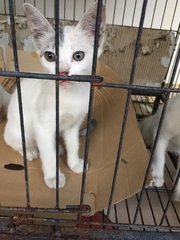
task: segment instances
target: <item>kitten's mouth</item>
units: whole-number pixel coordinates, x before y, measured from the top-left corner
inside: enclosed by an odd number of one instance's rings
[[[59,84],[64,87],[66,87],[70,85],[71,83],[71,81],[65,80],[59,80]],[[69,73],[67,72],[59,72],[59,75],[62,76],[68,76]]]
[[[59,84],[64,87],[66,87],[70,85],[72,83],[70,81],[64,80],[59,80]]]

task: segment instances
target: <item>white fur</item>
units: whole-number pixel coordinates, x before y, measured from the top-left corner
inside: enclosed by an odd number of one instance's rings
[[[180,153],[180,94],[179,96],[174,97],[169,100],[165,116],[160,134],[159,138],[153,157],[152,164],[151,169],[152,167],[152,172],[153,180],[152,185],[159,187],[164,184],[164,173],[165,159],[165,155],[166,151],[174,151]],[[145,143],[147,146],[150,145],[152,146],[157,130],[162,110],[162,106],[160,106],[157,112],[153,115],[147,118],[140,122],[140,126]],[[175,200],[180,201],[180,179],[175,191]],[[178,162],[177,174],[180,168],[179,164]]]
[[[24,116],[25,133],[26,139],[27,156],[28,160],[32,160],[40,155],[45,182],[48,187],[52,188],[56,188],[56,172],[55,135],[55,82],[48,80],[23,79],[21,82],[22,97]],[[68,166],[75,172],[80,174],[83,170],[83,160],[79,158],[78,149],[79,151],[79,128],[87,113],[88,109],[90,87],[90,83],[74,82],[68,83],[60,83],[60,89],[59,100],[60,104],[59,113],[59,118],[60,134],[64,139],[67,151],[67,160]],[[64,32],[64,43],[59,45],[60,72],[68,71],[70,75],[74,75],[91,74],[92,66],[93,50],[94,36],[89,37],[81,27],[81,22],[75,27],[65,27]],[[22,154],[22,147],[20,125],[18,111],[17,90],[12,95],[8,110],[8,120],[5,129],[4,136],[5,142],[14,149]],[[26,15],[30,23],[31,29],[34,35],[34,41],[39,51],[41,50],[43,39],[37,39],[35,35],[38,31],[42,31],[45,42],[49,38],[49,34],[54,34],[50,25],[44,17],[34,7],[29,4],[25,4]],[[54,74],[55,70],[55,62],[48,62],[42,55],[41,62],[48,72]],[[85,51],[85,58],[81,61],[77,62],[72,59],[72,54],[77,51]],[[65,175],[59,170],[60,183],[58,187],[63,187],[65,183]],[[51,47],[44,49],[47,51],[55,52]],[[46,27],[47,31],[43,32]],[[36,28],[43,28],[39,30]],[[36,19],[36,22],[32,22]]]
[[[4,116],[6,114],[10,98],[10,94],[6,92],[2,86],[1,84],[0,87],[0,118]]]

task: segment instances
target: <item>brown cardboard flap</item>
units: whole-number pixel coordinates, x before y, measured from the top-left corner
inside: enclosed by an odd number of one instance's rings
[[[92,209],[91,213],[107,207],[111,188],[117,154],[122,123],[127,94],[126,90],[107,88],[100,88],[95,88],[93,113],[93,117],[97,123],[95,128],[92,132],[90,138],[89,155],[88,159],[89,163],[89,168],[87,175],[84,203],[89,204]],[[118,202],[133,195],[141,190],[142,185],[148,162],[148,157],[138,126],[134,110],[131,103],[130,105],[124,139],[121,159],[117,175],[116,185],[113,200],[113,204]],[[26,201],[24,175],[24,170],[8,170],[4,168],[4,164],[14,163],[23,164],[22,157],[3,142],[3,134],[5,122],[0,124],[0,204],[3,206],[26,206]],[[55,207],[55,190],[50,189],[44,184],[40,160],[35,160],[28,163],[29,182],[31,207]],[[82,174],[76,174],[67,167],[65,155],[61,161],[61,166],[62,170],[66,175],[67,182],[64,188],[60,190],[60,206],[64,207],[67,205],[79,205],[82,179]],[[116,82],[119,78],[109,67],[99,64],[98,69],[98,74],[104,76],[106,82]],[[28,71],[29,63],[32,59],[32,54],[27,53],[23,53],[25,71]],[[85,137],[81,137],[80,142],[81,147],[80,152],[82,158],[84,154]]]

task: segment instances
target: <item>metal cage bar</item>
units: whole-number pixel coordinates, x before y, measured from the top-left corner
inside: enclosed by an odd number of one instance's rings
[[[60,168],[59,159],[59,93],[59,80],[57,80],[55,81],[56,99],[56,208],[59,208],[59,166]],[[55,66],[55,71],[56,75],[59,75],[59,0],[55,0],[54,3],[55,22],[55,53],[56,57]]]
[[[87,129],[85,146],[84,161],[83,172],[81,189],[80,202],[80,206],[81,208],[84,200],[85,187],[86,181],[86,175],[88,160],[88,154],[90,139],[90,127],[92,116],[93,101],[94,93],[94,87],[91,83],[89,102],[89,107],[87,125]],[[103,6],[103,2],[104,1],[100,0],[98,2],[97,10],[96,23],[95,33],[94,46],[93,58],[92,71],[92,76],[94,76],[96,72],[97,60],[98,51],[99,41],[100,26],[101,20],[101,15]],[[79,219],[79,216],[78,217]]]
[[[154,151],[155,153],[155,148],[156,148],[160,133],[162,127],[163,121],[167,107],[168,101],[170,94],[171,93],[167,93],[166,97],[165,98],[164,104],[161,115],[157,131],[155,139],[153,144],[152,149],[150,160],[147,168],[144,181],[140,195],[139,201],[137,206],[135,214],[133,223],[135,223],[137,218],[138,211],[142,201],[142,196],[145,188],[147,176],[148,176],[148,172],[149,172],[153,157]],[[169,84],[169,87],[172,87],[174,79],[177,69],[179,63],[180,53],[180,47],[179,49],[175,64],[171,78],[171,80]]]
[[[113,178],[111,187],[111,191],[109,199],[107,215],[107,217],[109,217],[111,204],[112,204],[112,200],[115,188],[117,172],[118,170],[119,164],[121,157],[122,147],[126,124],[128,113],[130,101],[131,94],[131,90],[128,90],[125,107],[121,129],[120,137],[117,155],[116,161]],[[143,3],[141,14],[141,17],[138,31],[136,41],[134,55],[133,60],[130,77],[129,81],[129,85],[132,85],[134,80],[135,73],[138,55],[139,50],[139,46],[142,32],[145,15],[147,3],[147,0],[144,0]]]
[[[16,80],[18,99],[19,106],[20,124],[21,128],[22,144],[23,151],[24,169],[25,178],[26,196],[27,207],[30,207],[30,198],[29,187],[28,174],[28,170],[26,152],[26,142],[25,135],[24,120],[23,113],[22,98],[20,82],[20,78],[17,76],[16,75]],[[12,34],[12,43],[13,47],[14,61],[15,71],[17,72],[19,71],[19,67],[17,51],[16,36],[15,24],[14,15],[14,9],[13,0],[9,0],[9,6],[10,18]]]
[[[180,230],[179,226],[172,226],[168,220],[167,213],[170,205],[172,204],[173,208],[178,220],[179,220],[178,214],[173,203],[171,203],[172,197],[179,178],[180,170],[175,181],[172,191],[168,190],[166,184],[164,189],[145,189],[145,186],[148,172],[159,136],[167,106],[170,93],[180,93],[180,89],[173,86],[175,75],[179,62],[180,54],[180,50],[178,51],[172,73],[170,82],[167,88],[163,87],[154,87],[134,85],[133,83],[136,70],[139,49],[139,45],[143,29],[143,26],[148,0],[143,0],[142,12],[136,42],[129,84],[121,84],[101,83],[103,79],[96,75],[96,71],[97,59],[99,36],[101,13],[103,1],[99,0],[98,5],[96,23],[96,31],[94,43],[94,51],[92,72],[92,76],[59,76],[59,29],[59,0],[54,2],[55,28],[55,33],[56,63],[55,74],[21,73],[19,70],[18,58],[17,54],[16,37],[12,38],[13,49],[15,64],[15,72],[0,72],[0,76],[14,76],[17,80],[17,84],[19,107],[21,127],[25,173],[27,207],[23,208],[9,207],[0,207],[1,211],[31,212],[58,213],[79,213],[77,220],[72,220],[60,219],[52,217],[34,217],[34,221],[55,224],[86,224],[92,226],[102,226],[104,231],[106,227],[113,227],[117,231],[123,228],[128,229],[132,231],[138,229],[142,230],[141,237],[145,231],[153,230],[157,232],[169,230],[172,234],[172,239],[178,236],[171,231]],[[125,200],[128,222],[127,224],[119,222],[116,205],[114,206],[115,216],[115,223],[107,222],[107,218],[103,217],[103,222],[93,222],[91,217],[89,221],[81,221],[80,214],[90,212],[89,206],[83,205],[86,182],[86,174],[88,159],[88,154],[90,139],[90,125],[92,117],[94,90],[97,86],[106,88],[118,88],[127,90],[127,97],[123,117],[123,123],[121,127],[118,150],[109,200],[107,212],[107,217],[109,217],[112,205],[112,201],[114,189],[116,182],[116,176],[121,158],[121,154],[123,139],[129,107],[131,95],[135,92],[143,93],[145,95],[151,95],[155,96],[163,93],[165,96],[164,105],[158,129],[153,147],[152,152],[142,188],[141,192],[135,196],[137,201],[137,205],[133,219],[132,221],[128,201],[129,200]],[[20,78],[22,77],[54,80],[56,92],[56,104],[55,108],[56,114],[56,208],[30,208],[30,202],[27,161],[26,154],[25,134],[23,120],[23,110],[20,83]],[[80,202],[80,206],[67,206],[64,210],[59,207],[59,166],[59,109],[59,80],[78,81],[89,82],[91,86],[89,102],[89,106],[87,130],[84,159],[84,165],[81,190]],[[154,191],[157,195],[163,212],[159,225],[156,219],[150,198],[149,193]],[[143,217],[142,200],[144,194],[147,198],[153,221],[153,224],[146,224]],[[9,0],[9,7],[12,35],[16,36],[15,28],[13,0]],[[168,196],[168,201],[165,207],[164,206],[159,192],[165,192]],[[166,0],[161,23],[161,27],[162,27],[168,2],[168,0]],[[172,28],[177,7],[178,1],[176,1],[176,5],[174,11],[170,28]],[[125,0],[124,5],[122,24],[124,23],[127,1]],[[151,25],[152,28],[158,0],[156,0]],[[115,3],[113,15],[113,25],[115,17],[117,0],[115,0]],[[136,1],[131,25],[133,25],[137,3],[137,0]],[[73,1],[74,7],[73,18],[75,21],[75,14],[76,0]],[[135,223],[139,212],[140,214],[140,224]],[[64,19],[66,16],[66,9],[67,5],[65,0],[64,9]],[[84,5],[84,10],[85,10],[87,2],[85,0]],[[165,219],[167,226],[162,225]],[[10,218],[4,214],[5,220]],[[179,36],[179,27],[177,33],[177,39]],[[35,0],[33,4],[37,4]],[[47,4],[45,0],[43,4]]]

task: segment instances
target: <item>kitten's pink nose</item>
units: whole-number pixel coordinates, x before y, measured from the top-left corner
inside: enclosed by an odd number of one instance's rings
[[[68,76],[69,72],[67,71],[63,71],[58,74],[61,76]]]

